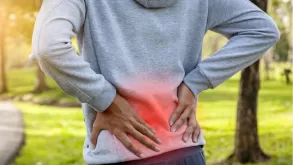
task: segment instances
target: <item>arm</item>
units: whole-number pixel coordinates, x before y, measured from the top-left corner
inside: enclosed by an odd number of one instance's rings
[[[32,42],[33,52],[30,56],[30,60],[37,61],[41,69],[47,76],[52,77],[61,89],[66,93],[76,98],[83,103],[87,103],[97,111],[101,112],[107,109],[113,101],[116,94],[116,89],[100,74],[95,73],[90,67],[89,63],[85,61],[81,57],[76,54],[70,38],[79,33],[82,29],[85,18],[85,5],[83,0],[44,0],[42,7],[36,21],[33,36],[33,44]]]
[[[248,0],[209,0],[208,11],[207,30],[211,30],[223,35],[229,39],[228,43],[222,48],[198,64],[196,68],[186,75],[184,79],[185,84],[191,89],[195,96],[196,96],[202,91],[209,88],[215,88],[236,73],[241,70],[249,66],[255,62],[272,46],[279,40],[279,32],[277,27],[273,21],[268,15],[258,8]]]

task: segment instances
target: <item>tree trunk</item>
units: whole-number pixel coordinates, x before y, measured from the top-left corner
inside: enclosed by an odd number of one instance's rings
[[[0,77],[0,93],[8,92],[7,91],[6,73],[5,70],[5,31],[4,27],[6,26],[0,26]],[[1,6],[3,7],[4,5],[0,3],[1,7],[0,5],[0,21],[2,25],[5,25],[6,19],[5,15],[4,10]]]
[[[290,76],[291,72],[291,69],[284,69],[284,71],[283,75],[284,75],[286,80],[286,84],[289,85],[291,84]]]
[[[260,147],[258,134],[257,119],[257,114],[258,92],[260,87],[259,60],[252,65],[243,70],[241,74],[240,86],[238,102],[237,109],[237,121],[235,133],[235,144],[234,153],[226,159],[226,164],[230,164],[232,162],[248,163],[249,162],[260,162],[265,161],[270,159],[270,157],[264,153]],[[267,0],[250,0],[260,8],[265,11],[267,7]]]
[[[270,80],[270,62],[268,58],[270,57],[265,57],[264,60],[264,64],[265,76],[265,80]]]
[[[274,74],[270,73],[273,71],[274,71],[274,67],[271,66],[272,62],[273,64],[274,58],[273,60],[274,52],[274,48],[269,49],[266,53],[266,54],[263,59],[264,63],[264,68],[265,80],[271,80],[275,79]]]
[[[46,78],[45,74],[44,73],[37,64],[37,71],[36,75],[35,87],[33,91],[35,93],[40,93],[49,89],[50,89],[45,80]],[[34,3],[36,10],[39,10],[41,6],[42,0],[35,0]]]
[[[37,76],[36,80],[35,89],[34,88],[33,93],[40,93],[46,90],[50,89],[46,83],[45,79],[46,77],[44,73],[40,68],[38,65],[36,74]]]
[[[244,70],[241,74],[240,87],[238,102],[237,111],[237,120],[235,138],[235,147],[233,155],[235,161],[242,163],[255,162],[259,162],[264,161],[269,159],[270,157],[264,153],[260,147],[258,134],[257,119],[257,111],[258,93],[260,86],[259,65],[259,61],[258,61],[252,65]]]

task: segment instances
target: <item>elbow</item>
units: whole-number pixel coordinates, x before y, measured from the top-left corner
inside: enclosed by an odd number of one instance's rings
[[[71,41],[61,41],[54,37],[55,38],[45,37],[40,37],[37,42],[34,42],[32,46],[33,46],[33,58],[36,58],[36,60],[43,59],[51,60],[49,59],[51,58],[65,54],[70,51],[74,50],[73,45],[72,47]]]
[[[38,61],[49,54],[53,51],[54,44],[51,40],[50,42],[50,38],[38,36],[34,36],[33,38],[32,47],[33,52],[31,56],[29,57],[32,59]]]
[[[272,44],[272,46],[275,45],[280,39],[280,32],[277,26],[274,21],[269,21],[267,28],[266,38],[269,40],[271,46]]]
[[[271,36],[272,39],[272,43],[273,45],[277,43],[280,39],[280,32],[277,26],[275,25],[274,29],[273,27],[271,33],[272,38]]]
[[[40,28],[36,28],[34,31],[32,39],[32,45],[33,55],[37,60],[43,58],[50,58],[54,56],[54,57],[65,54],[69,51],[74,50],[74,49],[71,43],[71,35],[68,35],[68,32],[66,31],[59,30],[59,31],[54,28],[56,27],[51,25],[51,26],[47,25],[46,27]]]

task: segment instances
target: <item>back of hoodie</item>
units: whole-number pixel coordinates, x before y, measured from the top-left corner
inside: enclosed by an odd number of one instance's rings
[[[197,95],[204,90],[216,87],[237,72],[257,61],[263,54],[267,50],[279,40],[279,32],[275,24],[270,17],[247,0],[179,0],[172,4],[167,0],[150,1],[130,0],[44,0],[43,4],[37,19],[33,36],[33,52],[30,58],[38,63],[43,71],[49,76],[53,78],[63,91],[81,101],[87,130],[83,151],[84,159],[87,164],[102,164],[120,162],[138,159],[135,155],[128,151],[118,139],[110,131],[104,130],[99,134],[97,147],[93,148],[89,138],[96,112],[101,112],[106,110],[112,102],[117,92],[126,98],[142,119],[155,129],[157,135],[162,141],[159,153],[150,150],[133,139],[133,143],[145,153],[146,157],[151,157],[162,153],[181,148],[205,144],[202,131],[196,143],[190,140],[186,143],[181,140],[187,125],[174,132],[170,132],[170,127],[168,123],[170,116],[177,106],[177,88],[183,82]],[[212,30],[221,34],[228,38],[229,42],[221,49],[202,61],[201,56],[203,37],[208,30]],[[77,56],[71,42],[71,38],[74,34],[78,36],[80,56]]]

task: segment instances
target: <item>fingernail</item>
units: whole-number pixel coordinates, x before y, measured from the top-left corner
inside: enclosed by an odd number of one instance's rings
[[[176,130],[176,128],[171,128],[171,132],[175,132]]]
[[[185,136],[183,140],[186,142],[187,142],[188,138],[186,137]]]
[[[156,140],[161,144],[161,140],[159,139]]]
[[[174,123],[175,122],[171,121],[169,123],[171,127]]]
[[[196,137],[194,140],[193,138],[193,142],[196,143],[197,141]]]
[[[143,154],[140,154],[141,159],[142,158],[146,157],[145,154],[141,153]]]
[[[155,147],[155,150],[159,152],[161,150],[157,147]]]

